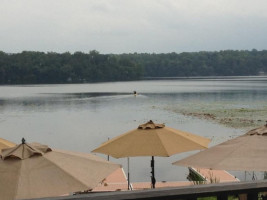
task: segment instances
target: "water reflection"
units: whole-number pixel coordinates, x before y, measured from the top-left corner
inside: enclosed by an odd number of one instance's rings
[[[145,97],[155,99],[163,101],[172,101],[174,100],[179,102],[196,101],[218,101],[216,100],[225,101],[233,100],[238,101],[247,101],[252,102],[256,100],[261,100],[263,101],[267,99],[267,91],[256,90],[250,91],[242,91],[228,91],[226,92],[222,91],[210,92],[180,93],[144,93],[140,94],[136,97],[129,93],[116,93],[112,92],[108,93],[104,92],[94,93],[96,92],[90,93],[91,92],[83,93],[53,93],[39,94],[38,96],[28,97],[6,98],[0,99],[0,106],[4,107],[7,106],[20,106],[24,107],[31,106],[39,106],[56,105],[60,106],[69,105],[73,105],[73,106],[82,104],[82,105],[90,103],[95,104],[103,102],[113,101],[117,101],[121,102],[125,99],[131,103],[133,99],[138,98],[138,100],[148,100],[143,98]],[[157,102],[161,104],[163,102]]]

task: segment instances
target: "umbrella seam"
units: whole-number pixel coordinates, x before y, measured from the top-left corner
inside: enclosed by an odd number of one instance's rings
[[[49,159],[46,155],[43,155],[43,157],[47,159],[47,160],[58,168],[63,171],[69,176],[71,177],[78,182],[85,186],[89,189],[94,189],[92,188],[88,188],[90,187],[86,185],[86,184],[81,181],[77,179],[71,174],[69,174],[69,172],[62,168],[54,162]],[[52,151],[55,152],[60,153],[62,152]],[[64,154],[63,152],[62,154]]]
[[[159,133],[156,131],[157,134],[156,134],[159,139],[159,140],[161,144],[161,145],[165,151],[166,152],[166,156],[158,156],[161,157],[170,157],[169,153],[166,149],[166,148],[163,143],[160,136],[159,137],[160,131]],[[156,156],[158,155],[153,155]]]
[[[115,156],[109,153],[109,154],[98,151],[100,149],[104,146],[108,144],[112,144],[115,140],[116,142],[121,140],[125,138],[124,137],[136,130],[137,129],[133,129],[133,130],[127,132],[121,135],[119,135],[103,143],[97,148],[90,152],[105,154],[105,155],[109,155],[117,159],[119,158],[132,157],[138,157],[136,156]]]
[[[68,174],[66,170],[64,170],[57,165],[46,157],[42,156],[45,158],[51,163],[53,164],[58,168],[66,173],[67,174],[63,176],[66,176],[67,175],[72,178],[76,181],[80,183],[84,186],[89,189],[94,189],[87,186],[87,185],[82,182],[78,180],[73,176],[70,174]],[[20,181],[17,181],[16,188],[16,196],[15,194],[16,198],[14,199],[17,199],[18,193],[18,186],[20,182],[21,178],[20,174],[21,174],[22,166],[22,161],[24,160],[20,160],[21,164],[20,171],[19,169],[20,173],[18,174],[18,180]],[[72,192],[77,192],[75,191],[69,191]]]
[[[199,167],[213,169],[217,169],[222,170],[220,169],[227,170],[239,171],[240,170],[235,170],[228,168],[223,167],[219,167],[218,165],[223,162],[224,162],[225,158],[230,157],[228,156],[233,154],[238,150],[240,149],[236,148],[234,150],[230,152],[226,155],[225,155],[223,160],[219,161],[217,161],[216,166],[212,167],[208,167],[202,164],[200,165],[195,164],[197,165],[180,164],[183,166],[186,166]],[[231,140],[226,141],[220,144],[214,146],[206,150],[208,151],[212,151],[213,148],[215,148],[219,145],[223,145],[223,144],[228,142],[230,141],[234,141],[240,138],[240,137],[244,137],[244,135],[242,135],[240,136],[235,138]],[[185,160],[189,158],[190,157],[194,157],[198,155],[196,154],[204,153],[204,151],[203,151],[201,152],[200,152],[188,157],[188,158],[185,158],[181,160],[180,161]],[[246,144],[250,141],[246,140],[247,141],[243,144]],[[180,165],[178,160],[177,162],[179,166]],[[218,167],[216,167],[217,165]]]
[[[166,150],[165,145],[164,146],[160,136],[159,137],[161,142],[163,147],[164,147],[165,151],[167,152],[168,156],[165,157],[170,157],[172,155],[184,152],[187,152],[195,150],[201,150],[198,148],[189,150],[183,151],[176,153],[171,154]],[[207,149],[207,147],[205,147],[205,146],[201,144],[196,142],[189,137],[186,136],[188,135],[180,135],[181,137],[191,141],[193,143],[199,146],[204,147],[204,149]],[[169,128],[172,132],[173,131],[174,134],[178,134],[175,132],[175,129]],[[183,133],[183,134],[187,134],[187,133],[183,131],[179,131]],[[191,132],[190,134],[192,134]]]
[[[202,149],[207,149],[207,147],[201,144],[196,142],[189,137],[186,136],[188,135],[184,136],[184,134],[182,137],[187,139],[188,140],[189,140],[193,143],[200,146],[205,147]],[[182,133],[186,134],[190,134],[189,133],[182,131],[181,130]],[[209,140],[209,141],[208,144],[211,140],[207,138],[205,138]],[[199,147],[198,149],[194,149],[196,150],[200,150]],[[198,135],[194,135],[196,136],[198,137]],[[193,135],[194,134],[190,133],[191,134]],[[192,149],[191,151],[193,151]]]
[[[76,177],[71,174],[73,173],[68,173],[70,172],[62,168],[54,162],[52,161],[46,156],[49,152],[45,154],[44,153],[44,157],[60,169],[68,174],[69,176],[74,178],[74,180],[78,180],[78,182],[82,183],[82,185],[85,185],[87,189],[94,189],[94,187],[89,187],[87,184],[75,178]],[[53,150],[55,151],[50,151],[52,152],[61,154],[65,155],[65,154],[69,155],[71,154],[68,154],[64,152]],[[97,162],[101,162],[101,163],[109,165],[110,164],[112,163],[109,163],[104,160],[103,161],[101,160],[97,160]],[[115,165],[119,165],[117,166],[121,167],[121,165],[113,163],[111,164]],[[97,185],[100,181],[94,186],[96,187]],[[75,155],[71,155],[72,156],[76,157],[75,156]],[[83,156],[82,158],[84,158]]]
[[[224,157],[228,157],[228,156],[233,154],[238,150],[240,149],[236,148],[235,149],[235,150],[227,154],[228,155]],[[249,142],[247,139],[246,142],[243,144],[247,144]],[[222,163],[224,161],[219,161],[218,164]],[[236,138],[232,140],[235,140],[239,138],[239,137]],[[242,137],[241,135],[240,137]],[[234,171],[236,171],[235,169]],[[226,142],[227,142],[227,141],[226,140]],[[227,170],[228,170],[228,169],[227,168]]]
[[[19,173],[17,174],[17,178],[18,182],[17,180],[16,184],[17,182],[15,190],[15,195],[14,196],[16,200],[18,195],[18,190],[19,186],[18,188],[21,178],[20,174],[22,173],[22,160],[18,160],[20,163]],[[4,160],[3,162],[5,162]]]

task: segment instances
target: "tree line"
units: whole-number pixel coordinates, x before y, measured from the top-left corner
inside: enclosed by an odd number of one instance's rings
[[[176,54],[178,53],[158,54],[140,54],[125,55],[123,56],[128,57],[135,62],[141,64],[144,68],[144,76],[149,77],[180,77],[203,76],[240,76],[257,75],[260,73],[267,73],[267,50],[260,51],[255,50],[248,51],[238,51],[230,50],[214,52],[206,52],[204,51],[200,52],[184,53]]]
[[[55,83],[76,83],[89,82],[112,81],[126,81],[139,79],[142,75],[142,67],[129,59],[115,55],[103,55],[96,51],[91,51],[88,53],[76,52],[72,54],[68,52],[62,54],[53,52],[43,53],[45,52],[40,52],[22,51],[24,52],[13,54],[8,54],[0,51],[0,84],[32,84]]]
[[[70,83],[93,82],[118,81],[126,81],[143,79],[145,77],[174,77],[209,76],[233,76],[256,75],[267,72],[267,50],[260,51],[254,50],[248,51],[237,51],[231,50],[211,52],[172,53],[158,54],[141,53],[123,54],[101,54],[94,50],[87,53],[79,52],[71,53],[67,52],[65,53],[24,51],[20,53],[7,53],[0,51],[0,84],[32,84],[55,83]]]

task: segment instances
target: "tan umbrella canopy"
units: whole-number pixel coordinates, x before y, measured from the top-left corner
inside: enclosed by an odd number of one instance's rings
[[[209,139],[186,132],[174,129],[167,127],[163,124],[156,124],[151,121],[141,125],[137,128],[119,136],[107,141],[93,151],[94,152],[102,153],[117,158],[127,157],[146,156],[152,156],[151,166],[152,168],[152,175],[151,179],[153,188],[155,187],[154,166],[154,156],[163,156],[167,157],[177,153],[207,148],[210,141]]]
[[[114,164],[93,155],[84,153],[77,153],[59,150],[53,150],[47,146],[36,143],[27,144],[24,139],[21,144],[9,149],[2,150],[2,159],[0,159],[0,199],[5,200],[24,199],[57,196],[79,191],[88,190],[93,188],[111,173],[121,166],[120,165]]]
[[[16,144],[7,140],[6,140],[2,138],[0,138],[0,150],[5,148],[14,147]]]
[[[267,155],[266,157],[267,149],[267,125],[251,130],[245,134],[234,139],[232,139],[191,156],[181,160],[173,163],[175,165],[189,166],[205,168],[216,169],[243,171],[267,171]]]

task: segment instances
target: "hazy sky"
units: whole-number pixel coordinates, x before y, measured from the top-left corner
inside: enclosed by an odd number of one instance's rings
[[[70,52],[81,51],[86,53],[93,49],[103,53],[156,53],[208,51],[214,51],[230,49],[236,50],[267,49],[267,0],[0,0],[0,50],[11,53],[24,51],[63,52]]]

